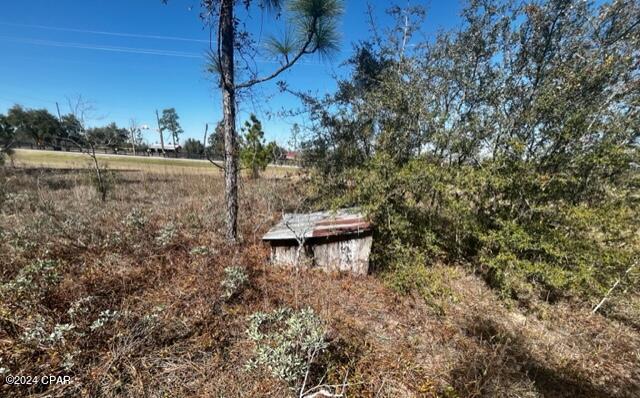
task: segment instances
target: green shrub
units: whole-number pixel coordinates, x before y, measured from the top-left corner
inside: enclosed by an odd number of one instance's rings
[[[362,206],[377,227],[373,257],[375,268],[403,273],[410,271],[420,278],[419,265],[403,266],[403,256],[396,258],[398,245],[431,258],[467,264],[479,271],[506,297],[529,298],[538,295],[555,299],[567,294],[593,300],[621,276],[640,251],[638,242],[640,174],[639,117],[629,117],[637,108],[638,62],[634,62],[637,37],[628,34],[632,13],[621,12],[622,2],[595,4],[573,1],[546,1],[529,8],[510,2],[471,1],[464,7],[461,27],[396,57],[397,32],[418,32],[422,21],[419,8],[407,12],[417,19],[406,18],[390,31],[387,40],[357,46],[348,63],[350,70],[339,83],[336,92],[319,98],[300,94],[313,125],[301,145],[305,165],[311,166],[318,175],[315,193],[323,205],[327,198],[337,206]],[[600,40],[602,34],[616,39]]]
[[[161,247],[165,247],[173,243],[174,239],[177,235],[177,229],[174,223],[170,222],[163,227],[160,231],[158,236],[155,239],[156,243]]]
[[[483,243],[478,262],[487,270],[488,281],[506,297],[526,299],[532,294],[538,294],[541,298],[552,300],[575,294],[585,297],[598,297],[605,293],[624,272],[638,252],[638,244],[634,229],[638,222],[637,217],[628,206],[621,203],[610,202],[591,206],[562,203],[553,203],[530,209],[526,218],[510,220],[497,219],[494,228],[484,231],[480,238]]]
[[[190,255],[195,256],[204,256],[210,253],[210,251],[208,247],[206,246],[199,246],[192,248],[190,251]]]
[[[246,271],[243,267],[235,266],[225,267],[224,271],[225,275],[221,283],[222,292],[221,296],[223,300],[229,300],[234,296],[239,293],[240,289],[246,284],[248,280],[248,276]]]
[[[61,279],[61,274],[59,270],[59,263],[54,260],[36,260],[36,261],[21,269],[13,280],[1,286],[0,291],[4,295],[11,295],[17,298],[37,298],[42,296]]]
[[[103,327],[119,315],[117,311],[110,310],[106,309],[108,310],[101,311],[97,319],[95,319],[89,327],[91,331],[95,331]]]
[[[482,167],[459,166],[443,167],[426,158],[417,158],[397,166],[383,155],[378,155],[362,167],[348,171],[333,181],[323,180],[316,185],[318,197],[331,198],[330,206],[361,206],[376,226],[375,244],[371,257],[374,268],[383,271],[392,285],[400,291],[417,290],[431,302],[434,297],[423,288],[433,283],[424,268],[441,261],[468,264],[475,270],[480,270],[487,280],[502,296],[526,301],[534,297],[552,301],[573,295],[592,300],[602,295],[624,272],[640,252],[640,238],[637,233],[640,217],[638,201],[633,199],[633,189],[624,186],[603,185],[598,189],[592,186],[590,195],[582,197],[573,193],[576,183],[572,178],[551,178],[524,162],[509,163],[488,160]]]
[[[384,271],[383,276],[386,282],[395,290],[404,294],[416,291],[437,314],[442,315],[446,312],[446,304],[457,300],[450,285],[452,281],[461,277],[458,268],[435,265],[429,263],[428,258],[429,254],[415,247],[406,246],[398,242],[392,248],[388,248],[394,260],[390,263],[391,268]]]
[[[303,378],[318,355],[329,346],[325,338],[325,327],[323,322],[310,308],[297,311],[287,308],[281,308],[270,313],[260,312],[255,313],[248,318],[249,324],[247,331],[248,338],[255,343],[254,358],[247,365],[248,370],[263,366],[269,370],[274,376],[294,385]]]
[[[148,219],[144,213],[141,209],[136,207],[129,212],[125,218],[124,223],[128,228],[135,230],[144,230],[144,229],[148,222]]]

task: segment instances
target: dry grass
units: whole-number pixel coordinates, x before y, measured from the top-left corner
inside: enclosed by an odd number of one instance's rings
[[[451,295],[442,298],[437,312],[420,298],[393,293],[376,274],[362,277],[311,271],[294,272],[270,267],[260,237],[284,209],[296,200],[294,183],[285,179],[244,181],[241,188],[241,244],[234,247],[223,242],[222,182],[217,176],[186,173],[180,176],[140,171],[120,172],[112,197],[104,204],[99,203],[82,170],[5,170],[5,196],[0,215],[0,282],[4,285],[0,298],[0,367],[14,375],[72,375],[71,385],[0,386],[0,396],[103,397],[197,397],[295,396],[293,389],[267,372],[243,370],[254,349],[245,333],[248,315],[285,306],[296,308],[312,307],[327,323],[330,347],[314,370],[315,380],[336,384],[347,378],[349,397],[634,397],[640,395],[640,334],[634,323],[590,315],[588,308],[568,303],[552,305],[541,303],[525,311],[498,299],[480,279],[455,266],[434,265],[432,271],[444,276]],[[58,278],[41,281],[42,269],[31,284],[41,283],[36,292],[18,292],[5,287],[37,260],[56,260]],[[248,268],[248,284],[231,301],[221,300],[224,268],[235,264]],[[48,333],[63,324],[74,325],[61,339],[26,341],[24,335],[40,326]]]
[[[213,166],[206,160],[174,158],[164,158],[157,156],[153,157],[104,154],[98,154],[98,158],[105,167],[115,170],[143,171],[147,173],[173,174],[220,175],[220,169]],[[90,160],[87,155],[75,152],[49,151],[38,150],[16,149],[12,157],[13,163],[19,167],[70,169],[90,168]],[[295,173],[296,169],[288,166],[272,166],[268,167],[264,174],[268,177],[289,175]]]

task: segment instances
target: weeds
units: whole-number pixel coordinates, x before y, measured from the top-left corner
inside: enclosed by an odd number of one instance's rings
[[[221,283],[222,293],[221,298],[226,301],[229,300],[234,296],[237,295],[242,287],[246,284],[248,280],[248,276],[246,270],[242,267],[234,266],[224,268],[224,278]]]
[[[88,173],[88,176],[90,183],[98,194],[102,202],[106,200],[108,195],[112,192],[117,182],[116,174],[105,166],[100,165],[97,160],[94,153],[93,155],[89,155],[93,158],[89,166],[94,168],[93,172]]]
[[[59,270],[59,265],[57,261],[53,260],[38,260],[21,269],[14,280],[3,285],[0,290],[4,294],[12,295],[18,299],[30,298],[31,299],[39,298],[49,290],[54,285],[60,280],[61,276]]]
[[[88,305],[94,300],[94,296],[88,296],[77,300],[70,307],[67,311],[67,315],[72,319],[74,319],[77,317],[81,317],[85,315],[89,310]]]
[[[156,238],[156,242],[159,246],[164,247],[169,246],[173,241],[177,234],[177,230],[176,226],[172,221],[163,227],[159,232],[158,236]]]
[[[293,385],[300,381],[309,370],[313,360],[328,346],[324,324],[311,308],[295,311],[289,308],[281,308],[270,313],[258,312],[248,317],[249,325],[247,332],[249,339],[255,343],[254,358],[246,365],[249,370],[264,366],[275,376]]]
[[[95,320],[93,322],[90,326],[90,330],[93,331],[100,329],[115,318],[118,314],[117,311],[107,310],[105,310],[100,313],[98,318]]]
[[[190,255],[195,256],[203,256],[209,254],[209,248],[205,246],[197,246],[199,247],[195,247],[190,250]]]
[[[288,270],[268,267],[268,250],[259,239],[278,215],[272,198],[295,201],[290,182],[271,180],[246,181],[241,187],[240,232],[246,237],[242,244],[231,248],[220,239],[222,198],[220,180],[212,177],[123,173],[112,194],[119,199],[96,204],[94,190],[75,174],[56,171],[26,172],[16,169],[9,192],[24,201],[0,212],[0,316],[0,373],[72,375],[74,382],[66,386],[0,386],[0,396],[98,397],[145,396],[299,396],[300,389],[320,385],[339,394],[346,377],[348,396],[402,397],[407,396],[580,396],[579,392],[593,392],[592,396],[632,397],[637,395],[638,309],[632,278],[619,285],[627,302],[616,297],[602,307],[604,317],[577,306],[533,302],[529,313],[498,299],[482,280],[459,266],[432,265],[433,251],[392,250],[394,271],[355,278],[301,270],[294,276]],[[212,299],[233,301],[218,311],[212,311]],[[203,225],[184,228],[193,213],[197,213]]]
[[[131,229],[136,230],[144,230],[148,222],[148,220],[144,213],[141,209],[136,207],[131,210],[126,216],[124,222],[125,226]]]

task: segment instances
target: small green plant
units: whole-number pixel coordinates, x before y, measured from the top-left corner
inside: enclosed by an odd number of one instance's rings
[[[209,251],[208,247],[204,246],[198,246],[196,247],[195,247],[190,250],[190,254],[194,256],[201,256],[209,254],[210,251]]]
[[[91,331],[94,331],[100,329],[110,321],[114,319],[118,314],[117,311],[107,310],[103,310],[99,315],[99,316],[90,326]]]
[[[248,280],[248,276],[246,271],[243,267],[235,266],[231,266],[224,269],[225,276],[221,283],[222,292],[221,296],[223,300],[229,300],[234,296],[239,293],[240,289],[246,284]]]
[[[47,340],[47,333],[44,328],[41,321],[37,321],[39,322],[34,326],[25,328],[20,337],[20,341],[25,344],[30,345],[40,345],[44,344]]]
[[[76,356],[72,353],[65,353],[63,357],[62,367],[65,371],[70,372],[75,366],[74,357]],[[79,353],[79,350],[78,352],[75,353]]]
[[[155,239],[158,244],[163,247],[170,245],[173,241],[177,233],[177,229],[174,223],[170,222],[161,229],[158,236]]]
[[[75,301],[70,307],[67,311],[67,315],[72,319],[75,319],[84,315],[88,312],[89,308],[88,307],[90,303],[94,300],[94,296],[86,296]]]
[[[20,337],[22,343],[33,346],[47,347],[52,346],[58,343],[64,343],[66,335],[76,328],[75,325],[66,323],[64,324],[56,324],[49,333],[45,328],[45,320],[40,316],[38,316],[35,325],[30,327],[25,328]]]
[[[64,342],[65,338],[65,334],[71,332],[75,327],[75,325],[66,323],[64,324],[55,324],[53,331],[49,334],[48,338],[51,343]]]
[[[128,228],[136,230],[143,230],[147,224],[148,220],[143,211],[136,207],[129,212],[125,218],[124,223]]]
[[[16,277],[11,281],[1,286],[0,292],[4,294],[11,294],[20,297],[38,297],[44,294],[48,289],[54,285],[60,280],[59,265],[57,261],[53,260],[36,260],[36,261],[21,269]]]
[[[251,315],[248,320],[249,324],[247,334],[250,340],[255,343],[254,357],[247,363],[247,369],[253,369],[262,366],[268,369],[272,375],[294,385],[303,378],[318,355],[328,347],[328,343],[325,337],[325,326],[322,320],[309,308],[296,311],[289,308],[281,308],[269,313],[258,312]]]

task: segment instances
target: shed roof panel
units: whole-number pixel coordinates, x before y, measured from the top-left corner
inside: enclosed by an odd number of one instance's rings
[[[263,236],[263,240],[267,241],[282,240],[295,240],[356,234],[369,231],[371,230],[371,225],[357,209],[352,208],[348,209],[342,209],[335,211],[326,211],[310,213],[288,213],[284,214],[283,219]]]

